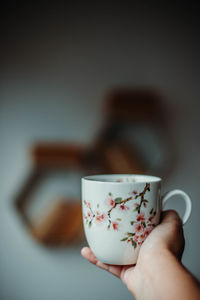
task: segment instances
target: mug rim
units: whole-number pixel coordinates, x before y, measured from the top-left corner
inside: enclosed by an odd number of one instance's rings
[[[110,184],[119,185],[132,184],[145,183],[147,182],[152,183],[161,182],[162,180],[160,177],[151,175],[141,174],[96,174],[94,175],[89,175],[82,177],[82,180],[95,183],[104,184]],[[123,182],[117,181],[117,178],[119,178],[120,177],[136,177],[136,181]],[[103,180],[105,177],[110,178],[116,178],[116,180],[116,181],[112,181],[108,179],[108,181]],[[138,182],[137,180],[138,178]]]

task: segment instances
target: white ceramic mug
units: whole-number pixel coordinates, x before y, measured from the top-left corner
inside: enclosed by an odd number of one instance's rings
[[[88,243],[90,247],[98,259],[105,263],[119,265],[126,265],[136,263],[140,247],[148,235],[160,221],[160,214],[164,206],[168,199],[175,195],[180,195],[185,202],[186,209],[182,221],[184,225],[191,214],[191,201],[188,195],[184,192],[180,190],[174,190],[167,193],[161,197],[161,178],[152,176],[140,175],[94,175],[82,178],[82,203],[84,228]]]

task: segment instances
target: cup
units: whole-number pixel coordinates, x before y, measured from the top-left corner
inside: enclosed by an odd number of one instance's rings
[[[135,264],[136,263],[140,247],[149,234],[160,221],[160,214],[168,200],[175,195],[180,195],[185,202],[186,209],[182,221],[184,225],[190,216],[191,212],[191,201],[188,195],[180,189],[172,190],[161,197],[161,178],[153,176],[139,175],[95,175],[82,178],[82,205],[84,229],[87,240],[90,247],[97,258],[101,261],[108,264],[123,265]]]

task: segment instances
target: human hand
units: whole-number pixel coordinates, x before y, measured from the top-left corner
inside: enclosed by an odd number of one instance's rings
[[[104,264],[97,259],[90,248],[84,247],[81,252],[82,256],[90,262],[120,278],[134,296],[141,295],[141,290],[143,283],[143,273],[149,270],[145,268],[151,261],[151,266],[157,265],[157,259],[158,255],[163,254],[170,253],[180,261],[184,248],[184,238],[182,226],[182,223],[178,215],[175,211],[171,210],[162,213],[161,223],[154,229],[141,246],[138,258],[136,265],[120,266]]]

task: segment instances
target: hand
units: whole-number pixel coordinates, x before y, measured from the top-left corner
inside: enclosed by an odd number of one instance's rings
[[[98,260],[93,253],[90,248],[84,247],[81,252],[82,256],[88,260],[88,261],[105,270],[120,278],[134,296],[141,295],[141,285],[143,285],[143,275],[142,275],[144,268],[143,266],[147,264],[151,261],[151,264],[156,264],[156,259],[158,254],[162,253],[169,252],[179,260],[180,260],[184,249],[184,238],[183,234],[182,223],[178,215],[175,211],[170,210],[162,213],[162,218],[161,222],[151,233],[147,238],[142,245],[139,253],[138,260],[136,265],[120,266],[111,265],[105,264],[99,261]]]

